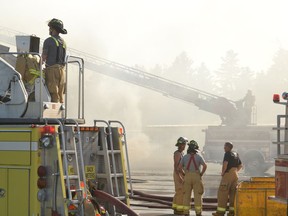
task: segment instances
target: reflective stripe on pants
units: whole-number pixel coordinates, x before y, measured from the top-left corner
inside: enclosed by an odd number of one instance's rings
[[[195,212],[197,213],[201,213],[202,211],[202,196],[204,192],[204,189],[202,180],[199,172],[190,172],[186,171],[185,173],[184,184],[184,196],[183,203],[185,212],[191,208],[190,204],[192,191],[194,192],[194,198]]]
[[[174,193],[172,208],[175,209],[183,208],[183,183],[180,182],[180,179],[177,173],[174,170],[173,176],[175,188],[175,195]]]
[[[58,102],[62,103],[64,102],[64,98],[65,78],[65,71],[64,66],[58,65],[55,65],[45,68],[45,81],[49,92],[51,96],[51,102]]]
[[[236,193],[236,189],[238,181],[238,179],[237,168],[232,168],[228,171],[230,172],[225,173],[222,177],[218,191],[218,208],[216,209],[220,208],[225,211],[227,211],[226,210],[228,199],[229,197],[229,206],[234,208],[234,202]]]

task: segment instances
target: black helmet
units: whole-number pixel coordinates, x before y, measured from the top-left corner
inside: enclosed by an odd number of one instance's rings
[[[53,18],[53,19],[49,21],[48,26],[53,28],[60,33],[65,34],[67,34],[67,30],[65,29],[64,28],[63,22],[61,20]]]
[[[174,145],[177,146],[181,144],[185,144],[185,146],[188,142],[188,139],[185,137],[179,137],[176,144]]]
[[[187,150],[187,153],[195,152],[195,153],[199,151],[199,147],[198,143],[194,140],[191,140],[188,145],[189,146]]]

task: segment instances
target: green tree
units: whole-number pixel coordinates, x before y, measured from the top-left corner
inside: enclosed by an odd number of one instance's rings
[[[288,64],[288,50],[283,49],[279,49],[276,53],[273,60],[273,64],[271,66],[268,70],[267,75],[269,79],[269,80],[273,80],[273,82],[280,84],[281,87],[287,88],[287,84],[288,78],[287,80]]]
[[[272,65],[268,68],[267,73],[261,73],[257,75],[257,89],[262,92],[273,93],[273,92],[282,91],[288,90],[288,81],[287,77],[288,67],[288,50],[283,49],[279,49],[274,56]]]
[[[288,82],[287,78],[288,64],[288,50],[283,49],[279,49],[274,56],[272,65],[267,69],[269,70],[257,74],[255,85],[255,91],[257,107],[257,111],[259,122],[268,123],[275,123],[275,116],[278,114],[283,112],[283,106],[276,106],[272,101],[272,96],[276,93],[281,94],[285,91],[288,91]],[[269,113],[269,115],[266,114]]]
[[[186,52],[182,52],[179,56],[177,56],[171,66],[167,68],[167,70],[165,74],[166,79],[167,78],[178,82],[187,84],[187,80],[189,80],[189,77],[194,70],[192,69],[193,61],[188,57]]]
[[[239,98],[244,97],[247,91],[247,90],[251,90],[254,89],[255,85],[255,80],[256,76],[254,71],[253,71],[248,67],[241,67],[237,78],[235,81],[235,85],[236,89],[234,97],[230,99],[235,99]]]
[[[212,75],[211,72],[204,62],[202,62],[199,67],[195,68],[195,72],[191,74],[191,78],[189,79],[191,87],[211,93],[212,93],[213,89]]]
[[[245,95],[248,89],[252,89],[255,84],[255,73],[248,67],[241,67],[238,63],[238,54],[232,50],[226,51],[226,56],[222,58],[223,61],[220,68],[215,72],[214,77],[214,89],[216,93],[224,96],[229,98],[233,100],[237,100]]]
[[[163,66],[161,66],[158,64],[157,64],[148,72],[150,73],[157,76],[163,76],[164,71],[162,67]]]
[[[217,93],[226,97],[230,97],[233,96],[236,90],[236,83],[237,79],[239,76],[240,72],[240,68],[238,65],[238,54],[232,50],[228,50],[230,51],[227,51],[225,57],[222,58],[222,63],[220,67],[215,73],[214,82],[215,80],[215,90]]]

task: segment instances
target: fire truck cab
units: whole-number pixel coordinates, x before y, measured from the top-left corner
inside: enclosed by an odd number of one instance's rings
[[[78,116],[74,118],[67,118],[67,111],[68,107],[63,104],[50,102],[50,95],[46,88],[42,72],[41,57],[39,53],[39,40],[33,36],[22,36],[17,38],[22,47],[15,53],[0,53],[0,164],[0,203],[1,215],[8,216],[40,216],[99,215],[121,215],[130,211],[128,189],[126,178],[127,169],[130,178],[130,172],[124,125],[118,121],[94,120],[94,125],[85,125],[84,112],[84,62],[82,58],[69,56],[67,59],[66,72],[68,72],[68,65],[76,63],[79,67],[79,88],[78,101],[74,98],[78,108]],[[12,55],[30,57],[38,56],[39,74],[33,81],[33,91],[29,90],[21,74],[15,70],[15,67],[4,60],[4,55]],[[106,195],[101,198],[96,197],[94,193],[101,190]],[[28,99],[31,92],[34,94],[33,100]]]

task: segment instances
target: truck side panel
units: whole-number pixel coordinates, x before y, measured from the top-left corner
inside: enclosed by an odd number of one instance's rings
[[[40,213],[40,206],[37,197],[38,188],[37,187],[37,168],[40,163],[38,143],[40,136],[39,128],[30,128],[19,126],[20,127],[0,128],[0,165],[1,173],[0,188],[5,187],[6,195],[3,200],[0,200],[0,206],[4,208],[5,214],[2,215],[36,215]]]
[[[26,169],[9,169],[8,172],[8,204],[9,202],[8,209],[8,216],[21,215],[30,215],[29,212],[29,187],[26,186],[29,185],[29,171]]]
[[[8,215],[8,211],[7,206],[8,206],[7,195],[8,183],[7,174],[8,170],[6,169],[0,169],[0,188],[1,192],[0,203],[0,208],[3,215]]]

